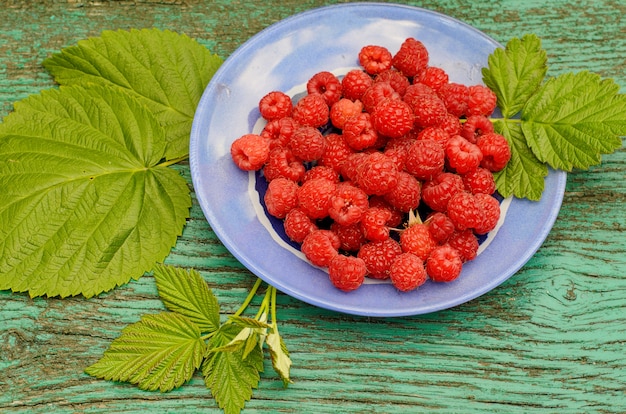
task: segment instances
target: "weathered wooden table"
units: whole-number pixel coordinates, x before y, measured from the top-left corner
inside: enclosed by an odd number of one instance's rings
[[[319,309],[279,293],[279,323],[293,360],[292,385],[286,390],[269,367],[245,412],[361,413],[370,412],[626,412],[626,168],[626,152],[622,149],[604,158],[602,164],[587,171],[569,173],[564,201],[555,226],[539,251],[516,275],[492,292],[456,308],[422,316],[382,319],[351,316]],[[0,413],[69,412],[220,412],[200,376],[171,393],[145,392],[129,385],[98,380],[83,373],[85,367],[95,362],[123,327],[138,320],[141,315],[162,310],[153,278],[147,276],[96,298],[30,298],[26,295],[0,291]],[[104,30],[155,27],[185,33],[224,58],[258,31],[295,13],[335,2],[314,0],[252,1],[149,0],[129,1],[53,0],[0,0],[0,117],[10,113],[14,102],[55,85],[40,64],[50,54]],[[511,37],[535,32],[549,53],[550,74],[588,70],[613,79],[626,90],[626,5],[616,0],[503,0],[495,2],[471,0],[424,0],[405,3],[438,11],[467,22],[504,44]],[[197,204],[193,205],[189,221],[168,262],[202,270],[220,301],[224,313],[236,310],[256,279],[231,256],[212,233]],[[188,166],[180,169],[191,184]]]

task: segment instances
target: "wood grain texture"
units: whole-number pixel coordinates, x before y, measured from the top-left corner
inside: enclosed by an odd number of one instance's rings
[[[626,151],[622,148],[588,171],[569,173],[565,197],[555,226],[539,251],[514,277],[490,293],[456,308],[428,315],[402,318],[376,319],[344,315],[317,308],[279,294],[281,331],[292,354],[294,384],[284,390],[269,365],[245,412],[357,413],[456,412],[516,412],[626,413],[626,327]],[[133,386],[97,380],[82,373],[85,367],[94,363],[125,326],[162,309],[152,277],[147,276],[97,298],[31,299],[26,295],[0,291],[0,413],[96,413],[103,412],[220,413],[199,375],[182,388],[166,394],[140,391]],[[40,64],[49,54],[104,30],[157,27],[187,34],[225,58],[243,42],[262,29],[294,13],[334,2],[289,0],[283,1],[86,1],[0,1],[0,116],[7,115],[16,101],[55,85]],[[617,0],[502,0],[491,2],[471,0],[405,1],[464,20],[504,44],[511,37],[533,32],[540,36],[549,55],[550,75],[586,69],[614,79],[626,92],[626,4]],[[195,202],[187,227],[168,260],[172,264],[198,268],[218,296],[224,315],[238,308],[255,278],[219,243]],[[191,184],[188,165],[177,166]]]

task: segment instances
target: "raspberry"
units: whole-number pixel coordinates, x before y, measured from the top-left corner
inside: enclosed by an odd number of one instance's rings
[[[432,209],[435,211],[444,212],[447,210],[450,199],[457,193],[465,190],[461,176],[450,172],[443,172],[435,177],[431,180],[425,182],[422,186],[422,201]]]
[[[474,232],[477,234],[485,234],[494,229],[496,226],[500,217],[500,204],[497,199],[490,195],[486,194],[479,194],[474,195],[482,211],[482,219],[479,225],[474,227]]]
[[[482,209],[475,195],[465,191],[461,191],[453,195],[450,199],[447,209],[447,214],[458,230],[473,229],[476,227],[481,225],[482,219]]]
[[[389,279],[389,269],[391,264],[398,255],[402,254],[402,249],[397,241],[391,238],[388,238],[382,241],[375,241],[369,242],[363,245],[358,252],[357,257],[361,258],[365,263],[369,276],[376,279]]]
[[[302,126],[295,131],[289,144],[289,148],[291,149],[294,156],[305,162],[314,161],[320,158],[323,154],[325,146],[325,139],[321,132],[316,128],[308,126]]]
[[[404,137],[390,139],[385,146],[383,152],[386,156],[392,159],[396,165],[399,172],[405,169],[405,162],[408,152],[409,148],[412,144],[416,140],[409,135],[403,136]]]
[[[461,131],[461,123],[458,117],[452,114],[448,113],[442,120],[439,126],[441,128],[449,134],[449,136],[459,135]]]
[[[465,262],[473,260],[477,256],[477,252],[479,247],[478,239],[472,230],[466,230],[454,232],[448,241],[448,244],[456,250],[457,250],[460,255],[462,261]]]
[[[405,169],[419,180],[429,180],[441,173],[443,171],[445,163],[445,154],[441,145],[437,142],[433,140],[416,140],[408,150],[407,156],[405,162]]]
[[[414,290],[425,283],[427,276],[423,260],[411,253],[402,253],[395,258],[389,269],[389,276],[394,287],[403,292]]]
[[[397,93],[402,97],[410,85],[408,78],[398,71],[393,69],[389,69],[380,73],[374,78],[374,82],[386,82],[390,84]]]
[[[326,136],[325,148],[324,152],[318,161],[318,165],[328,166],[340,174],[342,166],[345,161],[354,151],[346,142],[344,136],[336,133],[331,133]]]
[[[443,101],[449,113],[459,118],[465,115],[468,107],[469,89],[466,85],[450,82],[440,87],[438,94]]]
[[[330,118],[331,122],[335,127],[339,129],[343,129],[345,124],[346,120],[352,117],[359,115],[363,110],[363,104],[359,100],[353,101],[346,98],[342,98],[332,105],[330,109]]]
[[[372,77],[364,71],[359,69],[352,69],[342,78],[342,85],[343,97],[352,100],[360,100],[367,89],[372,85],[373,81]]]
[[[418,133],[417,138],[419,140],[433,140],[439,142],[444,149],[446,144],[450,137],[450,136],[445,130],[438,126],[430,126],[423,129]]]
[[[426,224],[422,223],[416,223],[403,230],[400,236],[400,242],[403,252],[413,253],[421,259],[426,260],[437,245],[436,241],[432,236]]]
[[[410,85],[406,90],[402,98],[405,102],[409,103],[416,99],[420,99],[420,97],[424,95],[431,96],[436,94],[434,90],[428,86],[420,83]]]
[[[414,83],[418,83],[426,85],[433,89],[435,91],[439,90],[443,85],[449,83],[449,77],[445,70],[439,67],[432,66],[428,66],[421,71],[418,76],[414,78]]]
[[[397,185],[383,196],[388,203],[394,208],[401,212],[408,212],[417,208],[420,202],[421,196],[421,183],[412,175],[403,171],[399,171]]]
[[[369,204],[370,208],[375,208],[373,207],[384,209],[390,212],[390,219],[386,223],[390,228],[399,227],[402,223],[404,219],[403,213],[397,210],[390,205],[384,198],[384,196],[371,196],[369,200]]]
[[[455,135],[446,142],[445,153],[450,167],[460,174],[464,174],[472,171],[478,168],[483,158],[483,154],[478,146],[471,143],[460,135]]]
[[[281,91],[272,91],[265,95],[259,102],[259,110],[263,118],[269,121],[290,116],[292,112],[293,106],[291,98]]]
[[[462,136],[470,142],[475,144],[479,136],[485,134],[495,131],[492,122],[486,116],[482,115],[470,115],[463,124],[461,128],[460,135]]]
[[[450,282],[458,278],[461,272],[463,263],[460,254],[453,248],[449,245],[444,244],[434,249],[426,261],[426,271],[431,280],[438,282]]]
[[[363,215],[361,222],[361,226],[365,239],[372,241],[381,241],[389,238],[389,228],[387,223],[392,217],[391,211],[382,208],[374,207],[370,207]]]
[[[357,167],[357,174],[356,181],[359,187],[363,189],[369,195],[384,195],[397,185],[398,179],[398,172],[395,163],[381,152],[372,152],[363,159],[363,163]]]
[[[480,136],[477,141],[477,144],[483,155],[481,166],[493,172],[499,171],[503,169],[511,158],[511,152],[508,142],[505,137],[497,133],[491,132]]]
[[[429,57],[427,49],[422,42],[413,38],[407,38],[401,45],[397,53],[393,56],[392,63],[394,67],[408,77],[414,77],[427,67]]]
[[[439,125],[446,116],[448,112],[444,103],[439,97],[433,94],[421,94],[423,95],[414,96],[407,100],[413,111],[415,118],[415,125],[419,127],[426,127]]]
[[[343,135],[346,142],[353,150],[362,150],[373,146],[377,141],[378,135],[372,124],[370,113],[362,113],[345,121],[343,132]]]
[[[328,216],[328,211],[330,207],[330,200],[336,189],[336,184],[329,180],[322,178],[310,180],[301,185],[298,191],[298,205],[307,215],[313,219],[320,219]]]
[[[367,270],[364,262],[357,257],[341,255],[337,255],[329,264],[328,268],[330,281],[334,286],[343,291],[349,292],[354,290],[361,286],[364,280]]]
[[[271,181],[269,184],[264,196],[264,200],[268,213],[276,218],[283,219],[287,214],[291,210],[297,206],[298,202],[297,194],[299,187],[297,183],[291,180],[282,177]]]
[[[329,120],[329,107],[321,94],[309,94],[302,97],[296,104],[293,109],[292,116],[295,121],[301,125],[317,128],[327,124]]]
[[[347,157],[342,164],[340,173],[345,181],[352,181],[356,182],[358,177],[358,168],[364,161],[368,156],[368,154],[363,152],[355,152],[347,156]]]
[[[306,171],[301,181],[303,183],[310,180],[318,178],[324,178],[339,184],[340,179],[339,174],[330,167],[321,165],[316,165]]]
[[[261,169],[268,160],[270,151],[268,140],[256,134],[245,134],[234,141],[231,145],[230,151],[232,159],[239,168],[246,171],[252,171]]]
[[[362,190],[348,183],[343,183],[336,186],[335,192],[330,199],[330,207],[328,211],[329,216],[336,222],[345,226],[359,222],[364,214],[369,209],[368,195]]]
[[[340,241],[337,235],[329,230],[322,230],[318,229],[313,231],[306,236],[301,245],[301,251],[305,256],[313,265],[321,267],[327,267],[333,258],[337,257],[340,245]]]
[[[302,243],[306,236],[313,231],[318,229],[317,225],[310,218],[301,208],[294,208],[288,212],[284,220],[284,225],[285,233],[293,242]]]
[[[372,113],[371,118],[372,124],[376,131],[380,134],[388,137],[397,138],[401,137],[408,133],[413,127],[414,121],[414,116],[411,107],[405,102],[401,100],[391,98],[383,101],[377,105]]]
[[[267,181],[271,181],[279,177],[283,177],[299,183],[302,179],[306,171],[305,167],[302,162],[295,157],[289,148],[277,147],[270,151],[268,160],[263,170],[264,175]]]
[[[455,231],[455,227],[453,223],[445,213],[439,212],[434,212],[429,216],[425,222],[432,237],[437,243],[441,244],[446,242],[452,236]]]
[[[342,95],[342,87],[341,82],[333,73],[326,71],[316,73],[316,74],[308,80],[306,87],[308,94],[320,94],[324,99],[327,105],[330,107],[340,99]]]
[[[392,55],[387,48],[376,45],[367,45],[361,49],[358,55],[359,64],[364,68],[365,72],[371,75],[375,75],[391,68],[392,64]]]
[[[361,100],[367,113],[372,113],[378,104],[388,99],[394,99],[401,100],[402,98],[398,92],[387,82],[376,82],[371,85],[364,93]]]
[[[333,222],[330,227],[330,230],[334,232],[339,237],[341,245],[340,244],[340,249],[349,252],[357,252],[367,241],[363,233],[360,223],[356,223],[348,226],[341,225],[337,222]]]
[[[493,174],[485,168],[480,167],[473,171],[463,175],[462,178],[465,190],[475,194],[481,193],[490,195],[494,193],[496,189],[495,180]]]
[[[492,114],[496,107],[497,98],[494,92],[484,85],[473,85],[468,88],[468,101],[467,116],[478,115],[488,116]]]
[[[278,147],[286,147],[291,139],[295,131],[298,127],[297,123],[290,117],[285,117],[273,120],[268,122],[260,133],[260,135],[269,140],[270,149]]]

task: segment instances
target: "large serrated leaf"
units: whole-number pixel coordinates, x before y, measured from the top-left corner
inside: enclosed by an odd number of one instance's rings
[[[166,159],[175,159],[187,155],[190,130],[196,107],[207,84],[223,60],[189,37],[166,30],[151,29],[133,30],[104,31],[101,36],[83,40],[44,60],[43,64],[59,84],[68,85],[95,83],[110,87],[118,86],[133,94],[151,109],[166,131],[167,148],[164,155]]]
[[[15,104],[15,110],[0,126],[0,290],[29,291],[30,296],[67,296],[80,294],[90,297],[139,277],[166,257],[184,227],[191,203],[187,181],[174,170],[158,164],[165,152],[164,131],[151,112],[136,99],[119,89],[92,85],[88,87],[63,87],[32,96]]]
[[[126,327],[118,338],[113,341],[101,359],[86,369],[87,374],[108,380],[135,383],[142,389],[166,392],[182,385],[189,380],[201,365],[206,346],[196,325],[187,318],[175,313],[165,312],[157,315],[146,315],[138,322]]]

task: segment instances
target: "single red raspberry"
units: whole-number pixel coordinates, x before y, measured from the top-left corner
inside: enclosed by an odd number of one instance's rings
[[[324,178],[319,178],[310,180],[302,184],[298,191],[298,205],[307,215],[313,219],[319,219],[327,217],[331,198],[334,193],[337,185],[333,182]]]
[[[330,109],[323,97],[319,94],[307,94],[300,99],[295,105],[292,114],[293,119],[300,125],[318,128],[327,124],[329,120]]]
[[[426,260],[433,250],[437,245],[437,241],[432,236],[426,224],[424,223],[416,223],[411,225],[400,233],[400,244],[404,252],[409,252],[414,254],[423,260]]]
[[[432,126],[437,126],[441,123],[448,113],[448,112],[444,103],[439,97],[433,94],[422,94],[411,98],[410,100],[405,100],[412,108],[415,118],[415,125],[422,128]]]
[[[439,142],[442,147],[445,148],[445,145],[451,136],[445,130],[438,126],[430,126],[423,129],[418,133],[417,138],[419,140],[433,140]]]
[[[329,276],[331,283],[340,290],[348,292],[356,289],[360,287],[364,281],[367,270],[364,262],[360,259],[353,256],[337,255],[329,264],[328,268]]]
[[[284,177],[296,182],[300,182],[305,174],[306,169],[302,162],[295,157],[290,148],[276,147],[270,151],[267,163],[263,169],[263,173],[267,181],[271,181],[279,177]]]
[[[443,172],[436,176],[431,180],[424,182],[422,186],[422,201],[432,209],[435,211],[444,212],[447,210],[450,199],[457,193],[464,191],[464,185],[461,176],[450,172]]]
[[[368,73],[363,70],[357,69],[352,69],[342,79],[342,85],[343,97],[352,100],[361,100],[364,93],[373,83],[373,79]]]
[[[494,193],[496,189],[495,179],[492,173],[488,170],[479,166],[477,169],[462,176],[465,190],[475,194],[481,193],[490,195]]]
[[[340,173],[343,164],[346,160],[354,151],[347,143],[343,135],[335,133],[330,133],[325,137],[326,143],[324,152],[318,161],[318,165],[322,165],[330,167],[337,172]]]
[[[455,227],[453,222],[450,219],[445,213],[436,211],[429,215],[425,222],[427,225],[431,235],[436,242],[442,244],[446,242],[452,235],[455,231]]]
[[[306,236],[313,231],[318,229],[317,225],[311,219],[301,208],[294,208],[288,212],[283,222],[285,233],[293,242],[302,243]]]
[[[291,98],[281,91],[272,91],[262,97],[259,103],[259,110],[263,118],[269,121],[291,116],[293,105]]]
[[[389,99],[403,100],[399,93],[395,91],[391,84],[387,82],[376,82],[371,85],[364,93],[361,100],[364,106],[365,112],[372,113],[377,106],[382,102]]]
[[[362,113],[363,109],[363,105],[360,100],[353,101],[346,98],[342,98],[332,105],[330,109],[330,118],[331,122],[335,127],[339,129],[343,129],[345,124],[346,120],[350,118],[358,115]]]
[[[481,166],[493,172],[501,171],[507,164],[511,157],[511,152],[509,144],[505,137],[497,133],[494,132],[481,135],[477,140],[477,144],[483,155]]]
[[[402,249],[397,241],[391,238],[388,238],[382,241],[372,241],[365,244],[361,247],[356,256],[360,258],[365,262],[370,277],[377,279],[389,279],[389,269],[391,264],[398,255],[402,254]]]
[[[386,221],[387,226],[391,228],[395,228],[400,226],[404,220],[404,214],[392,206],[385,200],[384,196],[370,196],[369,200],[369,204],[370,208],[375,208],[373,207],[384,209],[390,211],[390,219]]]
[[[337,235],[331,231],[318,229],[313,231],[306,236],[301,245],[301,251],[305,256],[313,265],[321,267],[327,267],[331,261],[339,254],[338,250],[340,246],[340,241]]]
[[[342,164],[340,173],[344,181],[350,181],[357,182],[359,166],[363,163],[368,156],[368,153],[362,152],[354,152],[348,156]]]
[[[406,292],[414,290],[425,283],[427,276],[423,260],[411,253],[402,253],[395,258],[389,269],[389,276],[394,287],[403,292]]]
[[[471,143],[460,135],[454,135],[446,142],[445,152],[449,166],[459,174],[464,174],[472,171],[478,168],[483,158],[483,154],[477,145]]]
[[[341,243],[340,249],[349,252],[357,252],[367,241],[363,233],[360,222],[351,225],[345,226],[334,221],[330,226],[330,230],[337,234]]]
[[[335,191],[331,197],[330,202],[330,206],[328,212],[330,217],[336,222],[345,226],[359,222],[369,207],[368,195],[361,189],[349,183],[344,182],[337,185]]]
[[[318,164],[306,171],[302,179],[302,183],[306,182],[306,181],[318,178],[324,178],[339,184],[340,178],[339,173],[330,167]]]
[[[407,103],[401,100],[391,98],[383,101],[377,105],[371,115],[372,125],[379,135],[394,138],[398,138],[403,136],[409,132],[413,127],[415,117],[411,108]]]
[[[459,135],[461,131],[462,126],[459,118],[452,114],[448,113],[448,115],[443,118],[439,126],[441,128],[449,134],[449,136]]]
[[[340,80],[333,74],[327,71],[321,71],[312,76],[307,83],[306,87],[308,94],[320,94],[324,99],[327,105],[330,107],[340,99],[342,95],[342,85]]]
[[[286,147],[291,139],[295,131],[298,127],[297,123],[290,117],[285,117],[273,120],[268,122],[260,133],[260,135],[269,140],[270,149],[278,147]]]
[[[392,54],[388,49],[382,46],[374,45],[367,45],[362,48],[358,54],[359,63],[369,75],[375,75],[391,68],[392,64]]]
[[[293,155],[305,162],[315,161],[323,155],[325,147],[325,139],[321,132],[316,128],[309,126],[300,126],[294,133],[289,143],[289,147],[292,151]]]
[[[494,132],[494,128],[492,123],[489,118],[483,115],[472,115],[467,117],[461,128],[460,135],[462,136],[470,142],[475,144],[479,136],[487,133]]]
[[[419,205],[421,197],[421,182],[416,179],[413,175],[403,171],[398,171],[398,184],[383,196],[391,206],[400,211],[406,213],[417,208]]]
[[[388,157],[392,159],[396,165],[399,172],[405,169],[405,162],[408,152],[409,147],[416,141],[410,134],[402,137],[390,139],[386,144],[384,148],[383,153]]]
[[[357,167],[357,174],[356,181],[359,187],[363,189],[368,195],[384,195],[397,185],[398,179],[398,172],[395,163],[381,152],[374,152],[367,154],[366,158],[363,159],[363,163]]]
[[[427,67],[429,58],[427,49],[423,43],[413,38],[408,38],[401,44],[400,48],[393,57],[392,61],[393,67],[394,67],[408,77],[414,77]]]
[[[498,200],[489,194],[479,194],[481,193],[475,195],[477,201],[482,211],[482,219],[479,225],[474,227],[474,232],[477,234],[485,234],[492,230],[496,227],[500,217],[501,212],[500,208],[500,204]]]
[[[468,103],[467,116],[476,115],[490,116],[496,108],[497,98],[494,92],[484,85],[473,85],[468,87]]]
[[[483,214],[481,206],[475,195],[465,191],[461,191],[452,196],[448,204],[447,211],[448,216],[454,224],[457,230],[474,229],[482,224]]]
[[[426,271],[431,280],[438,282],[450,282],[458,278],[461,272],[463,263],[460,254],[453,248],[449,245],[445,244],[434,249],[426,261]]]
[[[445,154],[444,150],[439,142],[432,140],[416,140],[408,150],[407,156],[405,160],[405,170],[420,180],[429,180],[441,173],[445,165]]]
[[[269,141],[265,138],[259,135],[253,134],[245,134],[234,141],[231,146],[230,150],[232,159],[239,168],[245,171],[255,171],[261,169],[268,160],[270,150],[269,145]]]
[[[466,114],[468,106],[469,92],[469,88],[465,85],[458,83],[449,82],[448,84],[442,85],[437,92],[445,104],[448,111],[449,112],[458,118],[462,117]]]
[[[390,69],[385,71],[384,71],[375,76],[374,82],[386,82],[390,84],[397,93],[402,97],[410,85],[409,79],[400,72],[394,69]]]
[[[448,244],[453,248],[458,251],[463,262],[474,260],[477,255],[479,247],[479,243],[477,238],[473,231],[468,229],[468,230],[454,232],[448,240]]]
[[[378,141],[378,134],[374,127],[369,113],[362,113],[358,115],[347,119],[344,124],[343,135],[345,142],[354,150],[362,150],[373,146]]]
[[[289,179],[280,177],[268,183],[268,187],[264,196],[264,200],[268,213],[276,218],[283,219],[287,214],[290,211],[297,206],[298,202],[297,194],[299,187],[297,183]]]
[[[381,241],[389,238],[390,230],[387,222],[393,217],[389,210],[376,207],[370,207],[363,215],[361,221],[361,226],[365,239],[372,241]]]
[[[415,83],[408,86],[402,98],[405,102],[411,102],[416,99],[420,99],[421,96],[425,95],[429,96],[436,95],[436,92],[430,87],[424,84],[419,83]]]
[[[419,73],[414,79],[414,83],[420,83],[428,86],[435,91],[439,90],[441,87],[449,82],[449,76],[445,70],[439,67],[435,66],[428,66]]]

